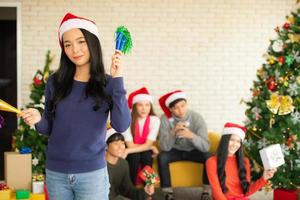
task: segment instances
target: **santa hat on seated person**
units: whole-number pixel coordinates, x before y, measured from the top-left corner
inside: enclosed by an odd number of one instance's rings
[[[169,107],[171,103],[179,99],[187,99],[186,94],[186,93],[181,90],[176,90],[171,92],[170,92],[166,94],[159,98],[159,102],[160,106],[162,109],[167,118],[171,121],[173,120],[171,111],[170,111]]]
[[[146,87],[143,87],[139,89],[134,91],[131,93],[130,94],[128,98],[128,105],[131,110],[133,106],[133,105],[138,102],[146,101],[150,101],[148,102],[153,103],[153,98],[150,94]]]
[[[245,127],[240,125],[228,122],[224,125],[223,132],[222,136],[223,135],[228,135],[233,134],[238,135],[241,139],[243,141],[245,139],[246,133],[247,132]]]

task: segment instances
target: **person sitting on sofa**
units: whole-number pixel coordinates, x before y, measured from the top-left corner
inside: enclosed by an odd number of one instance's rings
[[[125,141],[124,137],[121,133],[117,133],[110,131],[108,134],[106,142],[107,144],[106,158],[108,170],[110,186],[109,199],[112,200],[119,200],[123,199],[128,198],[135,200],[145,200],[148,196],[152,196],[152,199],[161,200],[163,195],[161,191],[158,189],[155,191],[154,185],[145,185],[144,189],[140,188],[136,188],[133,184],[130,178],[129,172],[129,168],[128,164],[126,160],[121,157],[126,157],[125,146]]]
[[[185,91],[177,90],[163,95],[159,100],[160,105],[165,114],[161,116],[160,135],[159,143],[161,152],[158,157],[158,165],[162,189],[166,196],[166,200],[170,200],[174,199],[171,184],[169,165],[170,163],[183,160],[197,162],[204,164],[211,154],[208,152],[210,145],[208,139],[208,133],[206,124],[201,115],[192,110],[188,110],[188,105]],[[201,200],[210,200],[209,190],[210,190],[208,178],[204,166],[203,177],[203,181],[204,185]]]
[[[218,147],[217,154],[209,158],[206,163],[207,172],[212,191],[213,198],[217,200],[249,200],[248,196],[252,194],[260,189],[267,184],[267,180],[273,177],[273,176],[277,169],[266,170],[263,172],[263,176],[254,183],[250,183],[250,164],[248,158],[244,157],[243,152],[242,141],[244,140],[246,133],[246,128],[237,124],[230,123],[226,123],[224,127],[222,136]]]
[[[157,148],[154,144],[157,138],[160,122],[159,118],[155,114],[152,102],[153,102],[153,98],[145,87],[143,87],[130,93],[128,100],[128,105],[131,110],[131,124],[129,128],[123,133],[125,138],[127,158],[126,159],[129,165],[130,176],[133,183],[137,185],[141,182],[137,177],[138,172],[147,165],[152,167],[153,159],[159,152]]]

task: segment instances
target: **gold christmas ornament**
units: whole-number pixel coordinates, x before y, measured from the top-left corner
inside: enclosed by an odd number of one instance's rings
[[[300,85],[300,77],[299,75],[296,79],[297,84]]]
[[[275,123],[275,119],[272,117],[269,122],[269,128],[273,128],[272,127]]]
[[[292,98],[289,96],[278,95],[277,93],[272,93],[269,101],[268,99],[266,102],[268,108],[273,114],[284,115],[291,113],[294,109],[293,102]]]
[[[264,71],[262,67],[256,71],[258,72],[256,73],[258,77],[263,78],[263,71]]]
[[[280,82],[278,83],[283,83],[284,82],[284,78],[283,77],[279,77],[278,81]]]
[[[265,184],[264,191],[267,192],[265,193],[270,192],[273,190],[272,185],[272,184],[269,180],[266,186]]]
[[[253,167],[255,172],[259,173],[261,170],[261,168],[259,164],[254,160],[253,161],[254,166]]]
[[[288,34],[288,37],[292,43],[298,43],[300,40],[300,35],[298,34],[290,34],[292,33]]]
[[[49,72],[47,70],[44,74],[43,80],[46,84],[47,83],[49,76]]]
[[[287,19],[290,24],[294,24],[295,23],[295,19],[293,15],[289,15],[287,18]],[[299,1],[300,0],[298,0],[298,1]]]
[[[268,59],[268,63],[271,65],[275,63],[275,58],[272,56],[271,55]]]
[[[279,77],[279,81],[282,85],[283,82],[284,86],[286,86],[286,83],[288,85],[289,76],[291,75],[288,74],[284,77]]]

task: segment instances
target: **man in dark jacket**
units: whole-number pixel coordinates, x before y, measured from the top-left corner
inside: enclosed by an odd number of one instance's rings
[[[129,174],[129,166],[126,160],[121,157],[126,157],[125,152],[125,145],[124,136],[119,133],[114,133],[108,137],[106,142],[107,144],[107,149],[106,158],[108,170],[110,184],[110,188],[109,199],[114,200],[125,199],[124,197],[135,200],[145,200],[148,196],[152,196],[152,199],[159,199],[158,196],[160,192],[162,197],[162,192],[157,191],[155,195],[154,194],[155,189],[153,185],[145,185],[144,189],[140,188],[136,188],[131,181]]]

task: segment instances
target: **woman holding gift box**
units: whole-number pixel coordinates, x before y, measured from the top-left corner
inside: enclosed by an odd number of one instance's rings
[[[111,75],[107,75],[104,68],[98,30],[96,25],[93,21],[67,13],[63,19],[58,30],[59,42],[62,49],[59,69],[50,77],[46,87],[45,96],[45,110],[43,116],[35,109],[31,108],[23,111],[21,115],[26,123],[30,125],[35,125],[36,129],[41,133],[49,136],[47,152],[46,181],[50,199],[53,200],[72,200],[87,199],[91,200],[108,199],[109,189],[109,181],[105,158],[105,139],[108,115],[110,114],[110,122],[112,127],[118,131],[124,131],[130,126],[130,112],[128,108],[122,75],[122,54],[119,50],[112,55]]]
[[[128,98],[128,104],[132,111],[131,113],[132,121],[130,128],[124,133],[126,145],[127,145],[126,153],[128,154],[127,159],[129,166],[131,179],[133,183],[136,183],[137,175],[139,168],[141,169],[147,165],[152,166],[153,159],[152,157],[158,154],[158,150],[154,144],[156,140],[158,133],[160,124],[160,120],[154,113],[152,104],[153,100],[147,89],[148,88],[143,87],[131,93]]]
[[[217,155],[213,156],[206,161],[206,167],[209,180],[212,190],[212,195],[215,200],[249,200],[248,196],[252,194],[260,189],[267,184],[267,180],[273,177],[273,176],[277,169],[265,170],[262,177],[255,182],[250,184],[250,165],[249,161],[243,154],[242,141],[244,140],[246,133],[246,128],[242,126],[236,124],[230,123],[226,123],[223,130],[223,134],[221,138],[217,152]]]

